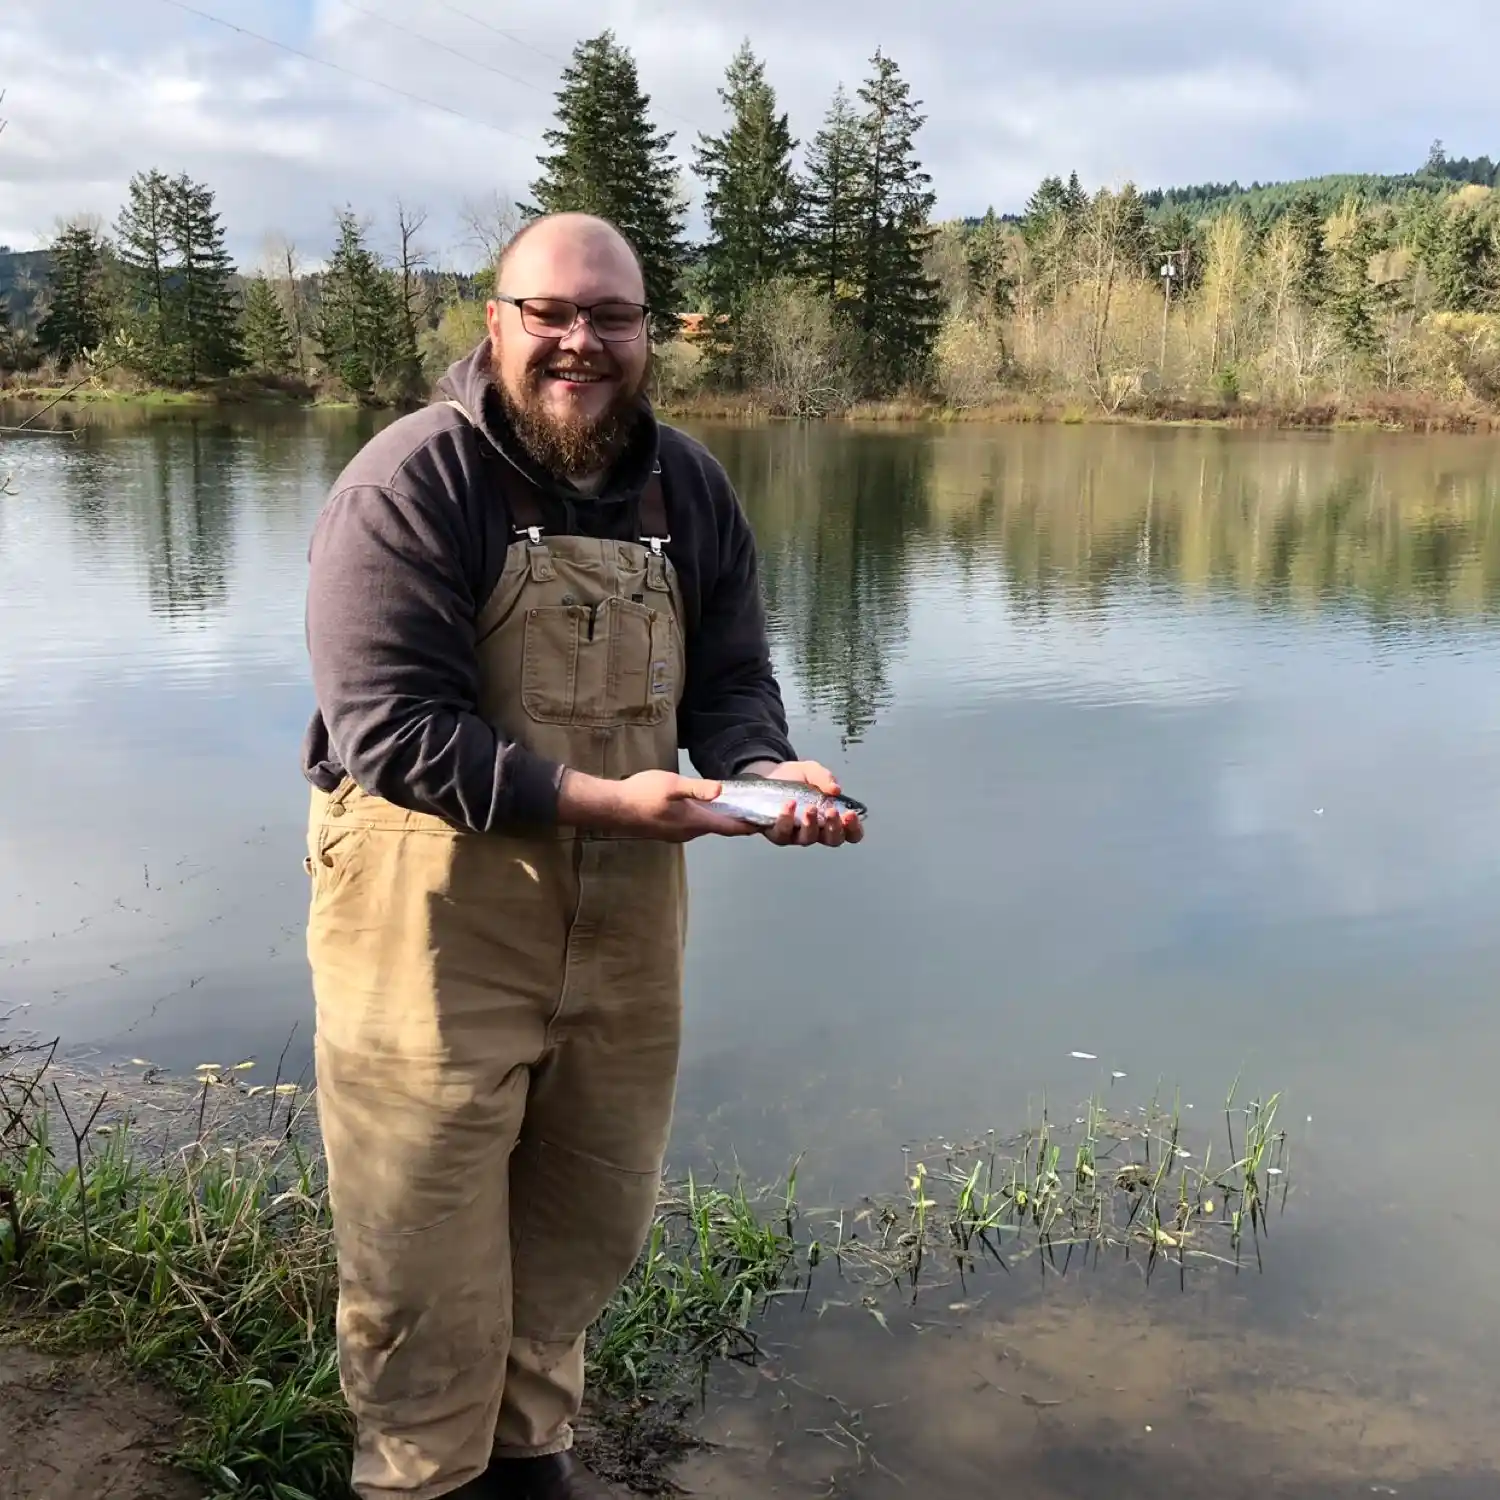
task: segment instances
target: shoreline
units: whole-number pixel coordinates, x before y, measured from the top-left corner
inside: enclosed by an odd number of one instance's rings
[[[1437,401],[1418,392],[1396,391],[1347,400],[1330,398],[1292,404],[1183,398],[1137,400],[1114,411],[1062,394],[1010,394],[982,404],[960,408],[916,398],[858,402],[841,411],[813,419],[782,416],[751,394],[708,394],[657,398],[654,408],[662,418],[761,424],[864,425],[924,427],[966,425],[1133,426],[1268,431],[1377,431],[1468,436],[1500,434],[1500,409]],[[372,405],[320,397],[294,382],[280,384],[235,380],[215,386],[183,391],[157,388],[142,391],[17,385],[0,388],[0,406],[57,410],[105,408],[189,413],[230,409],[402,412],[419,408],[421,403]]]
[[[312,1087],[283,1079],[284,1049],[270,1084],[253,1083],[257,1062],[201,1064],[193,1077],[171,1077],[141,1058],[82,1073],[59,1058],[58,1043],[0,1043],[0,1429],[19,1434],[18,1449],[0,1456],[0,1495],[37,1465],[69,1465],[64,1500],[94,1494],[105,1477],[118,1500],[225,1493],[257,1497],[344,1493],[351,1421],[340,1390],[333,1337],[337,1279]],[[712,1367],[763,1360],[759,1323],[778,1298],[807,1303],[816,1283],[834,1282],[836,1302],[885,1321],[879,1301],[938,1294],[992,1266],[1017,1271],[1032,1259],[1065,1275],[1077,1249],[1080,1274],[1102,1248],[1177,1286],[1221,1266],[1256,1270],[1266,1245],[1267,1216],[1286,1210],[1287,1133],[1276,1124],[1278,1094],[1234,1106],[1232,1164],[1212,1176],[1176,1147],[1192,1121],[1153,1097],[1149,1113],[1112,1115],[1100,1083],[1072,1127],[1042,1119],[1009,1140],[989,1131],[967,1146],[935,1141],[903,1166],[900,1190],[862,1197],[863,1210],[801,1204],[796,1167],[762,1190],[688,1175],[665,1177],[653,1229],[635,1268],[588,1334],[589,1395],[576,1432],[580,1454],[605,1477],[646,1493],[670,1493],[679,1464],[702,1445],[692,1418]],[[115,1467],[126,1427],[127,1475]]]

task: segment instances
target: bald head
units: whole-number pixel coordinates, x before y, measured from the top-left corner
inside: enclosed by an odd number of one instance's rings
[[[643,267],[634,246],[616,226],[600,216],[569,212],[542,216],[527,223],[506,244],[496,265],[496,293],[513,296],[565,296],[573,300],[592,300],[551,284],[559,277],[596,279],[608,285],[594,295],[638,302],[645,301]]]

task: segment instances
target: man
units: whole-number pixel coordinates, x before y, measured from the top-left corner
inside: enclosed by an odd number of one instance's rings
[[[362,1497],[583,1500],[612,1492],[571,1456],[572,1428],[583,1394],[583,1335],[631,1268],[650,1227],[672,1112],[681,1022],[686,840],[756,831],[708,806],[721,778],[747,768],[838,790],[826,768],[795,759],[770,662],[752,533],[724,472],[701,445],[656,420],[646,399],[650,331],[639,258],[613,226],[578,214],[534,220],[501,256],[485,343],[446,373],[434,403],[389,425],[357,454],[335,484],[314,532],[306,622],[317,706],[304,751],[311,791],[309,952],[317,1012],[316,1064],[340,1277],[338,1337],[342,1383],[357,1424],[352,1485]],[[862,837],[855,817],[794,819],[790,802],[770,841],[835,846]],[[678,775],[679,746],[708,780]]]

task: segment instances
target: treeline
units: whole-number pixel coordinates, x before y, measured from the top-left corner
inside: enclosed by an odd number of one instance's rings
[[[980,405],[1011,389],[1082,396],[1109,410],[1164,401],[1295,404],[1356,401],[1383,393],[1418,393],[1447,403],[1500,403],[1500,195],[1481,184],[1372,204],[1350,196],[1330,213],[1311,191],[1290,199],[1279,214],[1258,221],[1237,205],[1200,218],[1179,207],[1153,217],[1133,187],[1086,192],[1075,178],[1042,183],[1018,224],[940,225],[934,247],[948,310],[934,355],[934,382],[951,405]]]
[[[1490,158],[1451,160],[1437,143],[1420,172],[1390,179],[1334,178],[1241,191],[1233,184],[1149,193],[1047,178],[1019,215],[932,222],[934,195],[915,142],[926,119],[894,60],[878,49],[853,93],[840,82],[808,140],[800,139],[748,41],[730,58],[720,90],[724,127],[692,144],[690,168],[703,187],[707,237],[694,246],[685,237],[688,200],[671,133],[657,129],[632,56],[608,31],[579,43],[564,73],[530,201],[467,214],[486,267],[474,274],[438,270],[420,243],[423,216],[399,205],[383,252],[351,209],[338,213],[326,267],[308,275],[289,245],[249,278],[230,265],[211,190],[180,175],[138,174],[113,227],[75,222],[53,244],[42,318],[24,333],[0,322],[0,365],[87,363],[155,384],[188,385],[238,374],[375,401],[418,400],[441,369],[483,337],[489,265],[509,232],[529,215],[571,208],[600,213],[621,224],[640,250],[654,319],[657,392],[669,400],[748,401],[777,413],[810,417],[886,399],[972,408],[1022,395],[1103,406],[1346,400],[1381,391],[1421,392],[1446,402],[1500,402],[1500,196]]]
[[[697,362],[719,387],[757,388],[766,377],[797,411],[825,410],[855,396],[886,393],[926,365],[943,310],[926,264],[933,194],[912,146],[922,120],[894,61],[878,52],[854,99],[840,86],[799,174],[791,163],[798,145],[748,44],[732,59],[722,93],[731,118],[721,136],[699,138],[692,166],[706,188],[709,240],[690,247],[684,233],[687,206],[668,133],[655,129],[632,55],[608,31],[577,45],[557,98],[557,116],[529,203],[515,206],[514,224],[535,213],[580,208],[619,222],[641,250],[666,387],[676,388]],[[300,273],[293,256],[249,278],[234,271],[209,187],[154,171],[138,174],[113,226],[74,222],[52,244],[41,321],[25,335],[12,328],[0,349],[0,366],[25,369],[47,358],[59,370],[81,362],[160,385],[186,386],[239,373],[329,387],[366,401],[415,397],[446,362],[482,337],[487,275],[436,274],[398,215],[399,250],[383,257],[352,212],[341,213],[328,267],[313,276]],[[714,336],[693,345],[675,339],[683,311],[708,313]],[[510,225],[504,210],[490,215],[484,246],[492,258]]]
[[[29,372],[48,365],[55,379],[81,368],[101,373],[118,385],[188,388],[238,375],[307,395],[316,390],[372,401],[418,400],[425,388],[424,346],[441,323],[444,304],[473,300],[472,277],[433,274],[416,242],[423,217],[396,206],[396,253],[388,259],[371,248],[369,228],[346,209],[335,216],[336,237],[323,270],[307,274],[295,247],[283,241],[262,270],[245,277],[231,264],[212,189],[181,174],[173,178],[154,170],[136,175],[112,227],[80,219],[62,230],[50,248],[46,285],[32,329],[14,325],[0,299],[0,370]]]

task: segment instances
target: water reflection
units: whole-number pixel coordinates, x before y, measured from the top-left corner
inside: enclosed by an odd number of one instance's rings
[[[947,429],[922,435],[831,427],[743,430],[699,427],[740,488],[763,547],[766,592],[787,665],[808,703],[837,726],[844,745],[862,739],[892,696],[891,667],[907,645],[914,579],[957,592],[1000,583],[1015,623],[1097,618],[1113,604],[1170,591],[1181,599],[1219,599],[1285,615],[1332,613],[1360,620],[1375,633],[1494,618],[1500,610],[1500,451],[1493,442],[1358,434],[1300,435],[1122,429]]]
[[[836,443],[817,430],[798,430],[787,440],[768,442],[766,432],[729,429],[713,433],[714,450],[734,478],[761,543],[766,596],[777,635],[805,696],[837,724],[844,744],[860,741],[890,695],[889,663],[904,636],[907,616],[909,543],[926,528],[933,456],[931,445],[885,442]]]
[[[857,857],[791,858],[754,840],[694,846],[687,1031],[673,1163],[738,1160],[764,1178],[804,1151],[805,1202],[900,1189],[903,1142],[1017,1127],[1042,1095],[1072,1107],[1097,1079],[1069,1053],[1081,1047],[1147,1097],[1156,1078],[1207,1111],[1235,1077],[1294,1101],[1318,1184],[1289,1218],[1265,1278],[1230,1295],[1255,1308],[1254,1338],[1223,1316],[1182,1354],[1159,1320],[1074,1308],[1068,1348],[1097,1347],[1153,1392],[1173,1367],[1214,1377],[1208,1349],[1314,1370],[1259,1406],[1176,1407],[1169,1421],[1228,1441],[1247,1412],[1325,1485],[1280,1492],[1324,1498],[1358,1471],[1347,1448],[1306,1446],[1301,1414],[1334,1397],[1341,1361],[1362,1385],[1339,1419],[1394,1433],[1392,1403],[1419,1388],[1445,1419],[1398,1461],[1358,1472],[1419,1497],[1446,1444],[1466,1462],[1489,1434],[1464,1400],[1493,1387],[1500,1320],[1491,1249],[1500,1227],[1483,1157],[1493,1116],[1500,699],[1495,692],[1500,591],[1500,444],[1485,440],[1090,429],[868,429],[699,427],[731,473],[755,524],[796,744],[832,758],[878,814]],[[12,792],[0,830],[2,1002],[32,1004],[37,1025],[183,1070],[220,1053],[274,1060],[299,1021],[291,1068],[303,1067],[308,1018],[298,741],[309,705],[301,619],[307,538],[330,481],[382,418],[294,412],[126,422],[102,413],[78,443],[7,448],[18,498],[0,502],[0,772]],[[967,1494],[1000,1467],[1026,1496],[1097,1494],[1099,1455],[1120,1454],[1121,1494],[1173,1493],[1171,1458],[1103,1422],[1059,1433],[1076,1408],[1009,1407],[955,1385],[985,1324],[949,1341],[937,1404],[892,1407],[879,1449]],[[836,1393],[870,1411],[919,1387],[937,1328],[896,1347],[858,1307],[853,1334],[780,1330]],[[1007,1310],[1035,1362],[1052,1335],[1040,1310]],[[1423,1340],[1454,1362],[1447,1382],[1401,1362]],[[762,1456],[779,1434],[763,1403],[748,1421]]]

